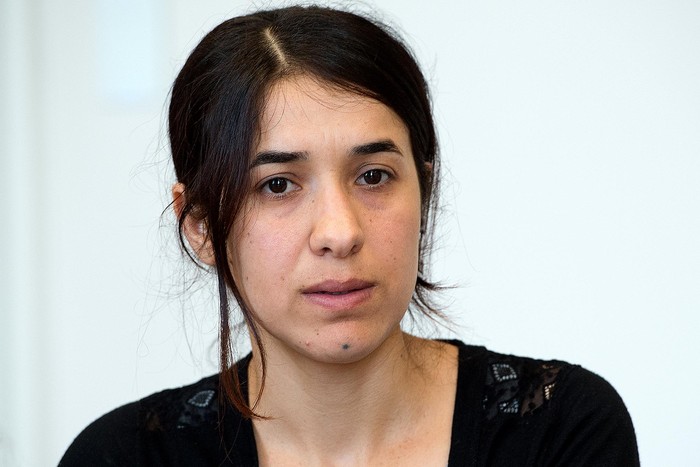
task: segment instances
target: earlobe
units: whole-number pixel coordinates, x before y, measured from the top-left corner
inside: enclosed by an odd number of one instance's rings
[[[206,222],[204,219],[197,219],[190,211],[182,221],[182,234],[184,234],[193,252],[202,263],[211,266],[215,266],[214,256]],[[187,203],[186,192],[184,184],[178,182],[172,186],[173,208],[178,222],[180,222],[184,212]]]

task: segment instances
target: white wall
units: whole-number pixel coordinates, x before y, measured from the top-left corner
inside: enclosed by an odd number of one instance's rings
[[[461,287],[449,293],[451,316],[462,325],[459,337],[500,351],[572,360],[606,376],[622,394],[634,419],[644,465],[692,465],[694,444],[700,437],[700,411],[692,398],[700,382],[697,336],[700,324],[700,3],[689,1],[454,1],[385,0],[372,3],[407,32],[432,81],[445,165],[443,229],[435,267],[436,276]],[[74,436],[94,418],[116,406],[165,387],[186,383],[214,371],[212,306],[206,290],[192,300],[182,299],[182,270],[168,215],[160,222],[171,177],[162,121],[170,81],[202,33],[227,16],[250,9],[249,2],[164,0],[114,2],[106,0],[60,2],[7,0],[0,4],[0,129],[0,183],[5,217],[0,262],[0,465],[54,465]]]

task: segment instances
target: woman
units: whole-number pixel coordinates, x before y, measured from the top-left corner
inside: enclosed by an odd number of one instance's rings
[[[442,314],[431,305],[430,294],[437,287],[425,276],[439,178],[436,139],[426,83],[411,53],[386,27],[352,13],[317,7],[291,7],[230,19],[212,30],[194,50],[174,83],[169,113],[170,142],[178,180],[172,191],[182,244],[193,260],[218,275],[220,310],[220,374],[183,388],[161,392],[111,412],[87,427],[65,454],[63,465],[638,465],[634,433],[628,413],[615,391],[601,378],[574,365],[501,355],[459,342],[430,341],[403,333],[399,323],[408,309],[439,319]],[[232,364],[230,321],[232,304],[239,309],[251,335],[252,354]]]

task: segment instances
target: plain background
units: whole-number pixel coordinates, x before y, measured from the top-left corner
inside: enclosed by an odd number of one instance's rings
[[[498,351],[577,362],[606,377],[621,393],[635,422],[643,465],[697,465],[697,441],[700,437],[698,341],[700,320],[700,3],[692,0],[489,1],[385,0],[363,5],[405,31],[431,82],[444,159],[443,213],[433,276],[458,287],[444,295],[449,314],[458,324],[457,337]],[[192,47],[215,23],[253,8],[249,2],[213,0],[72,0],[4,0],[0,4],[0,192],[2,202],[0,306],[0,466],[54,466],[70,442],[89,422],[112,408],[166,387],[184,384],[216,371],[214,306],[205,277],[194,291],[184,291],[193,271],[179,256],[170,212],[165,213],[171,176],[163,119],[170,83]]]

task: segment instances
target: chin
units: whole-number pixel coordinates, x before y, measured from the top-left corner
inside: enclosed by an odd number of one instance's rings
[[[282,327],[270,328],[263,328],[265,337],[264,342],[268,356],[274,361],[276,352],[283,358],[300,359],[325,364],[350,364],[359,362],[376,353],[391,348],[391,344],[402,342],[402,335],[398,319],[384,320],[350,320],[323,325],[302,326],[292,333]],[[286,353],[286,357],[281,356]]]
[[[359,362],[373,353],[379,345],[369,345],[366,343],[354,342],[345,342],[339,345],[331,346],[325,353],[325,358],[328,363],[334,363],[347,364]]]
[[[375,332],[345,332],[328,335],[323,338],[308,339],[300,342],[301,346],[298,351],[307,358],[314,360],[320,363],[333,364],[350,364],[359,362],[377,352],[392,336],[392,332],[377,334],[375,329]]]

